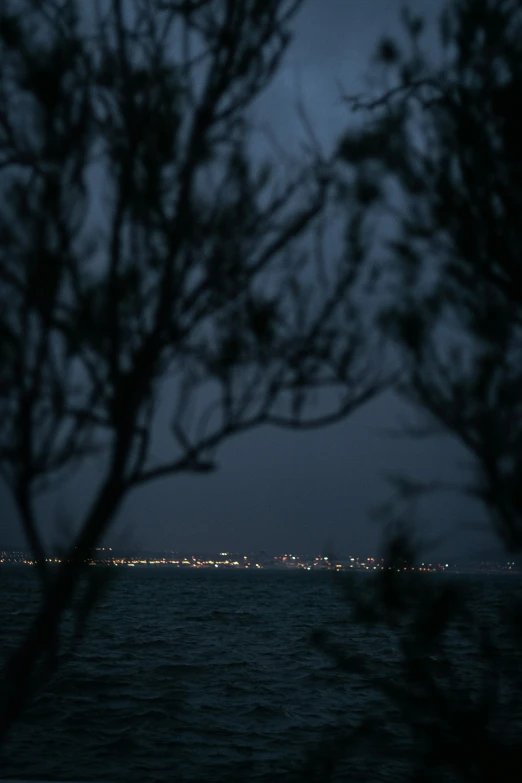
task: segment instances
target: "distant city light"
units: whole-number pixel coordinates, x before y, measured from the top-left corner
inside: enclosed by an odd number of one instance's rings
[[[332,559],[327,556],[319,555],[310,557],[289,554],[268,556],[261,551],[261,558],[238,554],[234,560],[229,552],[218,553],[219,560],[205,556],[190,555],[174,557],[175,552],[157,552],[116,555],[110,547],[100,547],[93,550],[93,556],[85,558],[85,564],[92,566],[111,566],[126,565],[132,567],[156,567],[161,566],[203,568],[265,569],[288,569],[324,572],[339,572],[350,569],[362,574],[384,569],[400,572],[445,573],[495,573],[516,574],[521,572],[515,561],[470,561],[466,564],[434,563],[400,567],[387,564],[384,559],[350,557]],[[0,565],[38,565],[30,553],[10,548],[0,549]],[[52,567],[65,561],[61,557],[47,557],[44,561]]]

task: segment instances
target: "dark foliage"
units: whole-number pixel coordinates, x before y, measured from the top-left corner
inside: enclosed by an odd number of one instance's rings
[[[94,578],[84,566],[129,493],[146,482],[187,471],[202,473],[215,469],[215,450],[225,439],[263,424],[296,428],[318,426],[338,420],[373,396],[382,386],[382,373],[374,370],[350,298],[359,270],[349,257],[332,259],[315,283],[318,262],[301,244],[331,207],[331,163],[316,150],[304,154],[287,179],[284,165],[257,164],[253,158],[247,109],[273,78],[289,41],[289,26],[300,0],[250,0],[240,3],[216,0],[102,0],[98,2],[6,0],[0,10],[0,472],[13,498],[42,580],[42,606],[21,648],[6,663],[0,701],[0,741],[32,695],[32,675],[39,660],[58,661],[61,619],[74,603],[82,580]],[[55,572],[48,565],[38,518],[38,496],[95,457],[105,467],[102,480]],[[155,459],[152,431],[160,401],[171,403],[172,454],[164,462]],[[312,415],[310,393],[324,388],[337,395],[330,412]],[[91,581],[78,616],[81,626],[95,600],[98,587]]]
[[[454,435],[469,452],[476,480],[461,489],[480,499],[505,550],[516,560],[522,547],[521,483],[522,449],[522,353],[521,330],[522,296],[522,113],[522,6],[518,0],[460,0],[448,4],[439,24],[440,60],[431,62],[422,39],[423,21],[405,12],[406,45],[388,39],[380,44],[376,58],[387,77],[387,89],[374,98],[345,97],[351,108],[364,113],[362,128],[348,132],[339,145],[340,197],[353,193],[362,207],[357,219],[362,232],[387,214],[389,231],[374,232],[375,241],[366,243],[366,257],[381,297],[380,326],[393,342],[402,367],[400,390],[420,413],[420,424],[404,435],[427,437],[437,432]],[[352,677],[363,674],[395,711],[409,737],[406,754],[412,780],[490,781],[519,779],[522,762],[522,649],[520,631],[521,595],[513,582],[510,607],[499,607],[497,617],[484,626],[477,610],[477,596],[470,595],[463,583],[412,572],[415,550],[411,533],[404,533],[404,502],[431,488],[395,477],[396,501],[387,510],[403,531],[390,537],[385,553],[388,567],[367,581],[344,584],[351,621],[372,630],[384,628],[397,653],[385,677],[378,674],[383,665],[345,654],[345,648],[333,632],[316,635],[315,643]],[[374,736],[376,753],[388,753],[380,738],[386,720]],[[341,759],[351,752],[341,743]]]

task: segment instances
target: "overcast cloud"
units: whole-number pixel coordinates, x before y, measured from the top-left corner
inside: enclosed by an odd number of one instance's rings
[[[207,477],[178,477],[150,485],[133,494],[124,505],[111,540],[116,543],[122,530],[127,531],[125,540],[147,548],[173,548],[198,551],[217,549],[314,551],[328,546],[340,552],[376,553],[380,539],[380,528],[368,518],[371,507],[383,501],[389,492],[382,472],[404,470],[419,478],[456,478],[456,464],[465,455],[450,441],[417,444],[383,437],[383,430],[398,426],[407,408],[387,393],[341,425],[310,433],[290,433],[266,428],[227,443],[218,454],[219,471]],[[294,104],[300,94],[321,142],[329,149],[351,118],[339,98],[337,79],[349,93],[364,91],[364,76],[371,53],[380,35],[396,30],[401,0],[308,0],[297,21],[294,40],[282,70],[255,107],[256,121],[269,123],[283,146],[293,147],[304,132]],[[480,518],[478,508],[462,497],[438,496],[423,504],[421,530],[437,533]],[[42,513],[49,531],[54,530],[57,515],[77,517],[88,500],[100,469],[87,470],[45,502]],[[21,542],[12,508],[2,488],[0,498],[2,508],[0,542]],[[470,533],[453,534],[445,547],[449,554],[467,549]],[[414,8],[433,17],[438,4],[432,0],[416,0]],[[487,539],[480,535],[474,544],[483,545]]]

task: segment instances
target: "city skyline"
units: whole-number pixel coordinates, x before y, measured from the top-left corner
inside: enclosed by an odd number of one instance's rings
[[[290,553],[245,552],[183,553],[176,550],[141,551],[118,549],[110,547],[97,547],[94,551],[92,557],[85,561],[87,565],[193,568],[211,569],[292,570],[346,572],[353,570],[371,573],[380,570],[393,568],[400,571],[466,573],[481,572],[505,572],[522,573],[520,562],[504,554],[497,557],[491,554],[479,557],[471,555],[467,557],[423,560],[419,557],[407,565],[397,562],[393,566],[382,557],[351,555],[338,555]],[[0,565],[25,565],[32,566],[36,564],[32,553],[27,550],[0,545]],[[57,554],[45,559],[50,564],[59,564],[63,561]]]

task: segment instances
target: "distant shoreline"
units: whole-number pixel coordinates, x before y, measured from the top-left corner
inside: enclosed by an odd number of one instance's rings
[[[139,570],[154,570],[163,571],[167,570],[188,573],[192,573],[197,571],[208,572],[264,572],[293,574],[302,572],[307,573],[338,575],[354,574],[368,576],[376,575],[376,571],[370,571],[362,568],[354,569],[347,568],[339,569],[269,566],[251,567],[218,566],[216,569],[211,566],[199,566],[195,567],[186,565],[162,564],[144,564],[140,563],[126,564],[95,563],[90,565],[99,568],[108,568],[113,569],[118,568],[121,572],[131,568]],[[481,576],[485,577],[496,576],[522,576],[522,570],[510,569],[487,570],[481,569],[468,569],[464,568],[439,570],[424,570],[419,568],[414,573],[421,575],[461,576]],[[25,563],[5,563],[0,563],[0,568],[14,568],[32,570],[35,566]],[[50,568],[57,568],[58,564],[51,563]],[[411,571],[407,571],[408,575],[411,575]]]

